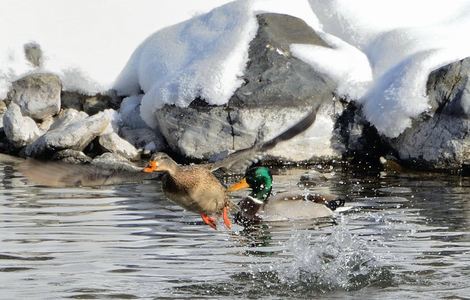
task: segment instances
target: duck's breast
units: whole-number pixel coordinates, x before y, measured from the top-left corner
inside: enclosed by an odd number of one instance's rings
[[[260,212],[260,214],[264,220],[272,221],[281,220],[290,220],[311,219],[325,217],[329,217],[333,215],[333,211],[323,204],[313,202],[307,200],[303,200],[301,195],[294,197],[290,193],[287,198],[279,194],[269,199],[271,200],[264,206]]]

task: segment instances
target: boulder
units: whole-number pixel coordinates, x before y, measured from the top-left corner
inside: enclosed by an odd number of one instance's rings
[[[23,116],[20,108],[16,103],[12,102],[9,106],[3,117],[3,123],[5,134],[7,138],[14,146],[18,148],[23,147],[31,143],[37,139],[42,133],[35,122],[32,118]]]
[[[227,105],[221,106],[210,106],[202,99],[195,99],[189,107],[184,108],[167,105],[158,110],[155,115],[159,128],[172,150],[188,157],[207,159],[225,150],[236,150],[252,146],[256,141],[268,139],[278,134],[302,118],[307,111],[314,109],[325,103],[319,113],[315,124],[303,134],[283,144],[281,148],[277,147],[269,152],[273,157],[297,161],[320,157],[336,158],[341,155],[332,139],[336,112],[340,112],[339,104],[332,101],[336,85],[331,79],[290,54],[290,45],[294,43],[310,44],[325,47],[329,46],[302,20],[288,15],[272,14],[257,15],[259,28],[256,36],[249,46],[249,61],[243,77],[245,84],[235,91]]]
[[[40,120],[56,114],[60,111],[61,99],[61,90],[62,86],[59,77],[53,74],[45,73],[34,73],[26,76],[12,83],[12,86],[8,94],[8,99],[13,102],[19,105],[24,116],[28,116],[36,120]]]
[[[112,133],[101,135],[99,138],[99,144],[105,149],[110,152],[118,154],[127,159],[131,160],[135,160],[139,158],[139,153],[135,147],[127,141],[123,139],[116,133],[112,131]]]
[[[110,122],[109,117],[102,113],[91,116],[81,119],[82,113],[79,113],[74,116],[79,120],[72,120],[64,118],[58,121],[59,125],[53,123],[52,129],[38,139],[26,148],[26,155],[34,157],[42,156],[46,156],[58,151],[68,149],[81,151],[94,139],[98,136],[109,126]]]
[[[470,158],[470,57],[434,70],[429,76],[427,84],[427,92],[432,109],[413,122],[413,126],[405,131],[397,138],[389,141],[390,146],[397,152],[401,160],[430,169],[458,169]]]

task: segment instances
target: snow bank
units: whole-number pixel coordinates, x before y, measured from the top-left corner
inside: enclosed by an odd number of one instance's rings
[[[1,0],[0,8],[0,99],[5,98],[10,83],[18,77],[35,69],[25,58],[23,46],[33,40],[40,45],[44,55],[42,68],[60,75],[66,90],[76,90],[86,94],[93,94],[110,89],[116,77],[123,68],[134,50],[144,39],[157,30],[209,10],[228,1],[222,0],[189,1],[183,0],[162,1],[148,0],[66,0]]]
[[[402,0],[384,1],[368,0],[354,1],[340,0],[332,1],[310,0],[311,6],[321,25],[318,29],[335,36],[348,43],[350,47],[340,46],[333,40],[329,41],[336,50],[308,49],[304,46],[294,45],[292,51],[298,57],[329,74],[339,82],[339,92],[363,104],[365,116],[383,134],[390,137],[396,137],[405,129],[411,125],[411,119],[428,110],[428,100],[426,96],[426,81],[431,71],[449,63],[470,56],[470,39],[466,38],[470,25],[470,2],[466,0],[458,0],[450,2],[424,0],[410,1]],[[367,58],[368,64],[358,51],[362,52]],[[371,81],[367,80],[368,74],[372,74]]]

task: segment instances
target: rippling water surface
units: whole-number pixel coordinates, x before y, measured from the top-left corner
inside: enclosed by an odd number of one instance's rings
[[[66,189],[38,187],[26,181],[12,166],[0,164],[0,299],[109,298],[123,299],[146,298],[310,298],[315,297],[349,299],[377,298],[386,299],[465,299],[470,297],[470,178],[446,175],[408,174],[397,176],[359,175],[337,169],[331,179],[308,185],[308,189],[352,197],[347,204],[354,208],[331,219],[300,221],[269,222],[249,231],[237,226],[231,231],[220,229],[216,232],[202,223],[198,216],[185,212],[165,199],[157,181],[99,188],[70,188]],[[276,190],[296,188],[300,174],[307,170],[290,170],[274,177]]]

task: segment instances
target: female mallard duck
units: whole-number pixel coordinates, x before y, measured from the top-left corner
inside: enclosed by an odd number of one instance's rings
[[[344,205],[344,200],[338,199],[333,195],[303,194],[300,192],[285,192],[272,195],[272,187],[273,179],[271,173],[267,167],[256,167],[248,170],[242,180],[226,189],[230,192],[247,188],[251,189],[250,194],[238,203],[240,209],[235,216],[235,221],[240,224],[245,226],[258,223],[265,217],[273,219],[306,219],[332,216],[336,207]]]
[[[164,153],[157,153],[153,155],[144,172],[163,172],[162,183],[162,188],[166,197],[186,209],[193,212],[199,213],[206,224],[216,229],[216,221],[211,215],[217,216],[222,214],[225,226],[231,229],[231,224],[228,214],[229,209],[236,207],[228,198],[226,189],[214,175],[212,172],[220,168],[230,169],[242,167],[244,169],[253,162],[253,158],[258,157],[282,141],[288,140],[309,128],[316,118],[316,110],[312,110],[306,117],[292,127],[269,141],[257,144],[249,148],[240,150],[233,153],[223,160],[212,164],[181,166]]]
[[[274,138],[265,142],[257,143],[252,147],[236,151],[223,160],[211,164],[207,164],[183,166],[178,164],[165,153],[157,153],[152,156],[148,164],[143,170],[138,177],[150,173],[158,172],[162,174],[162,188],[165,195],[171,200],[186,209],[200,214],[204,222],[215,229],[217,221],[212,216],[223,216],[225,226],[230,228],[231,224],[228,215],[228,210],[235,207],[229,200],[226,189],[215,176],[212,172],[219,169],[235,170],[243,170],[259,158],[268,150],[272,149],[280,142],[288,140],[309,128],[316,118],[317,107],[305,116],[301,121]],[[114,172],[109,172],[88,166],[72,166],[64,164],[42,163],[30,161],[21,168],[25,175],[44,185],[62,186],[77,185],[102,185],[93,183],[97,182],[104,184],[122,182],[122,178],[114,179],[120,173]],[[130,172],[135,171],[131,167]]]

